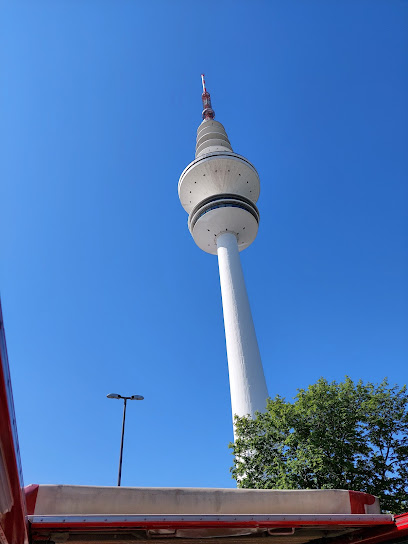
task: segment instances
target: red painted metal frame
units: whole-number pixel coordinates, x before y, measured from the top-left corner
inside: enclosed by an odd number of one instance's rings
[[[0,411],[1,415],[0,420],[0,436],[1,448],[3,452],[5,467],[10,483],[10,489],[13,500],[13,504],[10,511],[0,516],[0,537],[2,544],[22,544],[28,542],[27,535],[25,497],[22,491],[23,483],[19,450],[14,407],[11,384],[2,312],[0,302]]]
[[[39,484],[30,484],[24,488],[25,497],[26,505],[26,509],[27,515],[33,515],[35,511],[35,506],[37,498],[39,488]]]
[[[392,526],[378,527],[357,532],[351,535],[347,535],[347,537],[341,537],[331,540],[332,544],[377,544],[389,542],[397,542],[408,537],[408,513],[400,515],[394,517],[394,522]]]
[[[327,527],[331,526],[348,527],[368,527],[390,525],[394,526],[393,516],[369,515],[304,515],[244,516],[199,516],[99,516],[28,516],[33,530],[50,529],[75,529],[87,530],[117,528],[161,529],[214,528],[263,528],[286,527]]]
[[[408,530],[408,513],[406,513],[399,515],[395,516],[395,523],[399,531],[400,530]]]
[[[362,492],[353,491],[349,491],[350,505],[352,515],[353,514],[364,514],[366,513],[365,509],[365,505],[373,505],[376,499],[375,496]]]

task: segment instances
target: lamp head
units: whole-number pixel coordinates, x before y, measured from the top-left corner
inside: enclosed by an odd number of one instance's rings
[[[132,395],[130,398],[130,400],[144,400],[144,397],[140,395]]]
[[[110,394],[109,395],[108,393],[107,398],[115,399],[119,399],[122,398],[121,395],[112,393]]]

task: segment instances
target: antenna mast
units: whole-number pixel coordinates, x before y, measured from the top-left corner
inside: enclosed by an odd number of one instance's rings
[[[203,90],[202,96],[203,110],[202,114],[203,120],[214,119],[215,117],[215,113],[213,109],[212,110],[211,102],[210,93],[206,90],[204,74],[201,74],[201,75]]]

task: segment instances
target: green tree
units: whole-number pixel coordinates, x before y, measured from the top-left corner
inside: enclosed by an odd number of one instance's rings
[[[398,513],[408,511],[408,395],[406,387],[390,386],[386,378],[381,384],[354,382],[347,376],[344,382],[328,382],[322,378],[315,384],[299,390],[292,403],[279,396],[268,400],[266,413],[258,413],[255,419],[244,417],[235,419],[237,438],[235,444],[230,444],[235,458],[231,471],[240,488],[311,489],[347,489],[367,492],[379,497],[383,511]]]

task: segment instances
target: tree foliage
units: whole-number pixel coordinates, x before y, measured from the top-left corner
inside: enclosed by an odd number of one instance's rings
[[[406,387],[390,386],[386,379],[380,384],[354,382],[348,376],[343,383],[329,382],[322,378],[315,384],[299,390],[292,403],[279,396],[268,400],[267,410],[252,420],[248,417],[236,418],[236,443],[230,445],[235,456],[232,474],[241,488],[309,489],[346,489],[370,493],[379,497],[383,511],[400,513],[408,510],[408,395]]]

